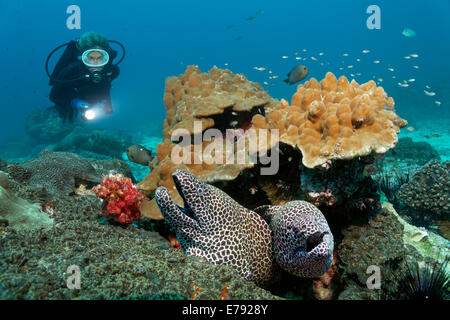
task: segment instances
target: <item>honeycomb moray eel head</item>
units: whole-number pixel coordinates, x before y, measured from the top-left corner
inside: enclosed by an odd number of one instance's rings
[[[273,236],[275,257],[278,264],[286,271],[297,276],[311,278],[318,277],[324,274],[331,266],[333,257],[334,243],[333,237],[326,220],[320,210],[310,203],[303,201],[292,201],[276,209],[271,226],[275,236]]]

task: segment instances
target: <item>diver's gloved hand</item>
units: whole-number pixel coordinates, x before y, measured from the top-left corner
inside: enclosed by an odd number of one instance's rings
[[[72,98],[71,103],[72,108],[79,110],[84,110],[89,108],[89,103],[88,103],[85,101],[78,99],[73,99]]]

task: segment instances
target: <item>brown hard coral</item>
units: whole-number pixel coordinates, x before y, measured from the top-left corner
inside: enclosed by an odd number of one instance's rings
[[[244,75],[214,67],[205,74],[196,66],[189,66],[185,72],[177,77],[167,77],[164,98],[164,102],[166,110],[166,118],[163,129],[163,142],[158,145],[156,151],[157,156],[151,164],[153,171],[138,185],[143,194],[150,195],[159,186],[166,186],[173,199],[181,205],[182,201],[175,189],[171,175],[176,169],[188,170],[201,179],[209,183],[233,180],[246,168],[255,166],[248,158],[248,153],[244,155],[245,160],[243,164],[235,163],[217,164],[207,160],[216,157],[225,161],[225,154],[211,154],[210,156],[197,152],[198,148],[203,151],[214,143],[224,145],[224,151],[227,141],[223,135],[230,129],[237,131],[237,141],[244,135],[250,127],[264,128],[266,124],[264,116],[267,110],[275,106],[279,102],[269,96],[267,92],[257,83],[249,81]],[[152,218],[162,218],[154,199],[147,206],[143,215]],[[208,141],[194,141],[210,127],[218,130],[220,137],[215,137]],[[191,139],[188,144],[183,144],[185,138]],[[238,152],[236,148],[231,155],[236,156]],[[184,161],[177,161],[181,158],[192,161]],[[256,115],[255,119],[252,123],[252,117]],[[184,158],[184,153],[189,155]]]
[[[280,129],[280,141],[297,147],[302,151],[304,165],[310,169],[338,159],[350,159],[375,153],[384,153],[395,146],[398,140],[397,135],[400,129],[406,125],[407,121],[400,118],[395,112],[393,99],[386,94],[382,87],[377,87],[373,80],[360,85],[353,80],[349,83],[343,75],[338,79],[329,71],[323,80],[319,82],[313,78],[305,83],[298,86],[297,91],[292,97],[291,106],[281,103],[269,111],[265,117],[267,129]],[[255,116],[253,123],[262,123],[261,116]]]

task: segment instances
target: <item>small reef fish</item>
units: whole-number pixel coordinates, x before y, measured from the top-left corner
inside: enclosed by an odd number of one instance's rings
[[[339,70],[343,70],[343,67],[340,67]]]
[[[406,59],[410,59],[412,57],[408,56],[403,57]]]
[[[419,67],[420,66],[414,65],[413,68],[418,69]]]
[[[416,36],[416,32],[413,30],[409,28],[404,28],[402,32],[402,35],[406,37],[414,37]]]
[[[441,102],[439,101],[434,101],[436,105],[440,106],[441,104]]]
[[[129,160],[136,163],[143,165],[148,166],[151,161],[155,158],[151,156],[151,151],[140,145],[135,144],[135,145],[130,146],[127,151],[127,155]]]
[[[382,82],[384,80],[382,78],[378,78],[378,81]]]
[[[435,96],[436,93],[434,92],[430,92],[426,90],[424,90],[424,93],[429,96]]]
[[[358,62],[360,62],[360,59],[358,58],[355,60]]]
[[[301,51],[306,52],[307,52],[307,49],[304,49]]]
[[[324,63],[322,62],[319,64],[322,66],[324,66]]]
[[[295,57],[296,60],[301,60],[303,58],[299,57]]]
[[[417,130],[412,126],[409,126],[408,128],[407,126],[407,131],[412,132]]]
[[[395,70],[392,68],[388,68],[389,71],[393,72]]]
[[[373,63],[377,64],[381,62],[379,60],[375,60]]]
[[[246,19],[247,21],[251,21],[257,18],[255,17],[257,16],[251,16]]]
[[[415,80],[413,77],[412,79],[408,79],[408,82],[414,82]]]
[[[325,53],[322,52],[318,54],[320,55],[318,56],[321,56]]]
[[[311,57],[312,60],[317,61],[317,59],[315,57]]]
[[[308,68],[304,65],[297,65],[287,74],[288,78],[283,81],[291,85],[305,79],[308,74]]]
[[[348,53],[344,53],[343,56],[348,56]]]
[[[264,81],[263,84],[268,85],[268,82],[266,81]]]
[[[398,85],[402,87],[408,87],[409,85],[410,84],[404,83],[400,83],[399,81]]]
[[[353,65],[349,65],[349,66],[346,67],[350,69],[353,68]]]
[[[263,67],[262,67],[254,67],[252,68],[259,71],[263,71],[267,69]]]
[[[362,54],[363,52],[365,54],[370,52],[370,50],[362,50]]]
[[[430,89],[432,88],[428,85],[424,86],[428,89]]]
[[[410,56],[414,58],[418,58],[418,54],[410,54]]]
[[[287,59],[289,57],[287,56],[282,56],[282,59]]]
[[[275,79],[279,77],[280,76],[275,75],[271,77],[274,79]]]
[[[236,120],[232,121],[228,124],[232,127],[236,127],[238,123],[238,121]]]
[[[264,13],[264,10],[261,9],[257,11],[256,14],[258,15]]]

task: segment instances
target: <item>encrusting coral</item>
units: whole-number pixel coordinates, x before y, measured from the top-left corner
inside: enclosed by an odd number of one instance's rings
[[[382,87],[377,87],[373,80],[360,85],[353,80],[349,83],[346,77],[342,76],[338,79],[329,71],[323,80],[319,82],[314,78],[298,86],[297,91],[292,97],[291,106],[285,100],[269,111],[265,117],[256,114],[251,121],[257,128],[280,129],[280,141],[300,149],[303,156],[302,162],[307,168],[312,168],[341,159],[350,159],[375,153],[383,154],[394,147],[398,141],[397,134],[401,128],[405,126],[408,122],[396,116],[393,99],[386,94]]]
[[[421,210],[430,211],[438,215],[450,214],[450,161],[440,162],[436,160],[432,160],[419,170],[415,172],[413,176],[408,183],[404,184],[400,189],[399,194],[399,198],[408,206],[416,210]]]
[[[76,183],[80,182],[99,183],[101,180],[101,176],[97,174],[95,169],[88,160],[82,158],[75,154],[64,152],[54,152],[49,150],[45,150],[40,153],[39,158],[29,160],[24,163],[8,165],[8,172],[13,179],[21,183],[25,183],[32,187],[44,187],[46,191],[52,194],[72,194],[76,188]]]

